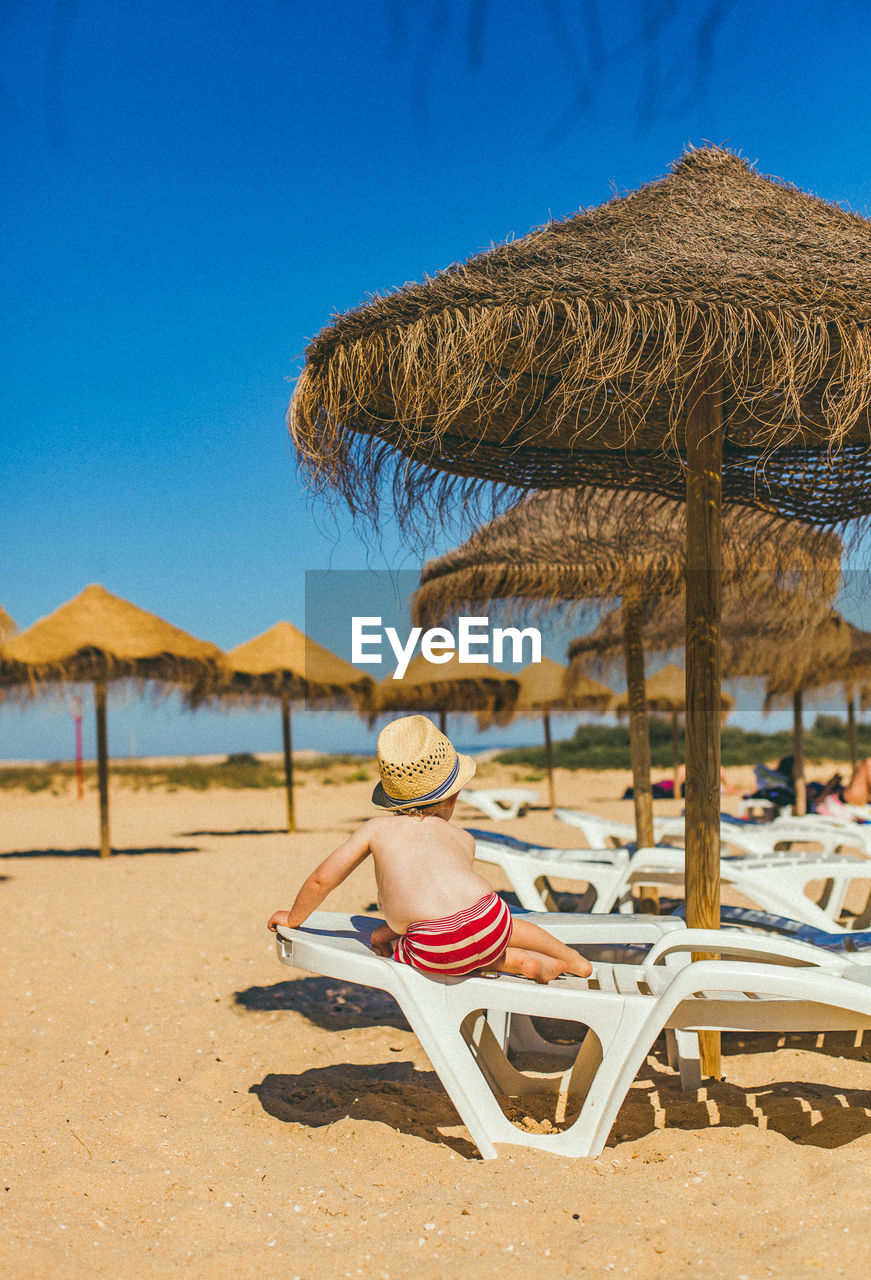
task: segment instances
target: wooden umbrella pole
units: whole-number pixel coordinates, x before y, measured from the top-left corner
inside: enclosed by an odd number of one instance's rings
[[[548,780],[549,807],[552,811],[556,806],[554,775],[553,768],[553,754],[550,717],[549,711],[545,710],[542,714],[544,732],[546,765]]]
[[[855,698],[855,691],[853,685],[849,683],[846,692],[848,746],[850,759],[851,775],[855,772],[858,762],[858,743]]]
[[[675,799],[680,798],[680,784],[679,777],[681,760],[680,756],[678,714],[677,710],[673,709],[671,713],[671,727],[672,743],[673,765],[673,790]]]
[[[281,708],[282,730],[287,808],[287,826],[288,832],[296,832],[296,827],[293,782],[293,769],[290,698],[284,696],[281,702]]]
[[[640,848],[654,845],[648,716],[646,699],[640,592],[634,589],[624,594],[622,602],[623,639],[626,672],[630,738],[630,759],[632,774],[637,841]]]
[[[446,710],[443,709],[439,711],[439,728],[442,734],[447,735],[447,715]]]
[[[686,546],[686,785],[685,806],[686,858],[685,872],[687,925],[692,928],[720,928],[720,776],[721,652],[722,496],[722,388],[720,371],[710,361],[698,378],[686,425],[687,503]],[[720,1077],[720,1038],[718,1032],[699,1032],[702,1069],[706,1075]]]
[[[109,813],[107,717],[106,702],[106,684],[104,679],[97,679],[94,686],[95,692],[97,762],[100,826],[100,856],[105,859],[111,856]]]
[[[626,672],[630,738],[630,760],[632,775],[637,847],[650,847],[654,845],[649,732],[642,637],[641,596],[638,588],[634,587],[624,592],[622,603],[623,639]],[[658,889],[654,886],[641,885],[639,889],[639,911],[658,914]]]
[[[796,816],[804,816],[807,812],[806,782],[805,776],[803,708],[803,692],[800,688],[793,692],[793,777],[795,796],[793,811]]]

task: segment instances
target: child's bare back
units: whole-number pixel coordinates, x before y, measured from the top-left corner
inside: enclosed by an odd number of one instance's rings
[[[401,935],[415,922],[440,918],[468,909],[492,889],[491,885],[473,869],[475,841],[468,832],[452,826],[441,817],[394,815],[371,819],[359,832],[366,837],[372,855],[381,908],[390,927]]]

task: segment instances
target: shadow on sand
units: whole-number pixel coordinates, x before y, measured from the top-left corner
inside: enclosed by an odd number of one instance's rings
[[[262,836],[280,836],[289,834],[287,828],[267,829],[259,828],[239,829],[209,830],[199,830],[182,832],[177,834],[177,838],[183,839],[211,837]]]
[[[834,1150],[871,1133],[867,1089],[796,1079],[778,1079],[776,1064],[761,1067],[759,1084],[744,1085],[710,1079],[700,1091],[682,1092],[678,1074],[667,1065],[661,1037],[626,1096],[608,1141],[609,1148],[643,1138],[661,1129],[730,1130],[749,1125],[764,1131],[777,1132],[795,1144]],[[416,1071],[408,1061],[368,1065],[337,1065],[313,1069],[296,1076],[270,1075],[252,1089],[268,1112],[282,1120],[319,1127],[346,1117],[385,1123],[404,1133],[447,1144],[466,1157],[475,1153],[469,1140],[439,1132],[460,1124],[434,1073]],[[332,979],[315,977],[254,988],[236,994],[236,1003],[252,1011],[294,1011],[328,1032],[375,1026],[411,1030],[397,1005],[387,993]],[[773,1035],[728,1033],[722,1038],[727,1075],[729,1056],[771,1053],[783,1048],[860,1061],[871,1061],[871,1046],[854,1045],[853,1033]],[[508,1117],[521,1128],[549,1134],[563,1127],[553,1113],[554,1098],[543,1094],[499,1101]],[[526,1061],[517,1065],[528,1069],[538,1064]]]
[[[319,1028],[330,1031],[338,1031],[364,1027],[382,1026],[408,1031],[410,1027],[392,996],[383,991],[340,980],[321,977],[311,977],[259,987],[251,987],[234,995],[236,1004],[251,1011],[292,1011],[302,1015]]]
[[[857,1035],[860,1042],[856,1044],[857,1034],[853,1030],[823,1033],[769,1033],[759,1032],[749,1033],[731,1032],[723,1035],[724,1050],[731,1054],[748,1054],[771,1053],[781,1049],[803,1050],[835,1058],[871,1063],[871,1033]]]
[[[658,1051],[650,1056],[619,1112],[606,1146],[613,1149],[628,1141],[638,1141],[660,1130],[734,1130],[746,1125],[779,1134],[798,1145],[835,1150],[871,1133],[871,1117],[866,1109],[867,1091],[798,1080],[762,1081],[758,1086],[742,1087],[725,1082],[710,1082],[702,1090],[682,1093],[678,1078]],[[462,1126],[435,1073],[418,1070],[408,1061],[368,1064],[339,1064],[309,1069],[297,1075],[270,1074],[250,1088],[267,1113],[284,1122],[320,1128],[346,1118],[386,1124],[400,1132],[449,1146],[467,1159],[476,1155],[475,1145],[461,1134],[444,1132]],[[522,1100],[499,1099],[509,1119],[522,1129],[553,1134],[563,1125],[554,1123],[552,1098],[535,1094]]]
[[[260,1084],[252,1085],[249,1092],[257,1096],[264,1110],[282,1122],[300,1124],[319,1129],[348,1118],[380,1123],[400,1132],[450,1148],[467,1159],[477,1156],[476,1148],[468,1138],[440,1131],[461,1127],[461,1122],[435,1073],[417,1070],[410,1061],[394,1061],[367,1065],[333,1065],[311,1069],[296,1075],[268,1074]]]
[[[623,1141],[639,1139],[658,1129],[727,1130],[746,1125],[778,1133],[797,1144],[827,1149],[836,1149],[871,1133],[867,1090],[796,1080],[772,1080],[768,1071],[759,1084],[744,1087],[725,1081],[708,1081],[701,1090],[682,1093],[678,1077],[666,1064],[659,1049],[642,1069],[621,1108],[608,1142],[610,1148]],[[723,1036],[724,1054],[746,1051],[731,1033]],[[800,1037],[790,1037],[790,1048],[805,1047],[793,1043]]]
[[[100,854],[98,848],[85,848],[69,849],[47,848],[4,852],[0,853],[0,858],[38,858],[42,857],[77,858],[99,858]],[[150,846],[144,847],[113,848],[112,857],[125,856],[137,856],[151,854],[181,854],[201,851],[197,846]]]

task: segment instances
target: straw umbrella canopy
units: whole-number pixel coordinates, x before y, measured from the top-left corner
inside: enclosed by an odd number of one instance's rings
[[[2,643],[16,633],[18,629],[10,615],[0,605],[0,643]]]
[[[586,676],[570,677],[568,668],[543,656],[540,662],[529,664],[516,675],[520,690],[515,709],[516,716],[541,715],[543,725],[550,809],[556,808],[551,727],[551,713],[575,710],[602,714],[610,708],[614,695],[608,687]]]
[[[220,703],[245,707],[268,703],[280,705],[286,789],[288,832],[296,831],[293,778],[291,708],[294,701],[305,701],[308,706],[367,709],[374,685],[373,679],[308,637],[289,622],[281,621],[263,633],[227,652],[225,669],[217,673],[214,683],[206,689],[200,688],[191,700],[196,705]]]
[[[796,813],[806,813],[806,797],[804,773],[804,738],[803,709],[805,692],[821,691],[834,685],[842,685],[846,693],[848,741],[852,769],[856,768],[858,757],[856,718],[856,689],[871,679],[871,633],[859,628],[834,612],[815,632],[793,661],[772,663],[766,672],[768,677],[764,710],[791,704],[793,712],[793,771],[796,788]]]
[[[654,675],[646,679],[645,691],[648,710],[655,714],[668,715],[671,725],[674,789],[675,797],[679,794],[679,772],[681,761],[678,718],[686,711],[686,682],[685,671],[674,664],[668,664]],[[721,720],[725,719],[735,706],[735,700],[726,691],[721,691]],[[629,710],[628,693],[616,697],[614,708],[618,716],[627,715]]]
[[[289,424],[301,460],[317,487],[340,492],[356,513],[375,516],[385,483],[406,526],[420,528],[426,505],[438,519],[483,485],[527,489],[595,483],[687,497],[687,920],[696,927],[719,924],[719,636],[722,497],[743,501],[825,524],[868,515],[871,507],[871,224],[863,218],[757,173],[742,158],[719,148],[690,150],[657,182],[484,253],[337,318],[313,340],[290,408]]]
[[[630,748],[637,840],[642,847],[654,844],[649,737],[646,708],[642,624],[653,599],[659,609],[663,597],[680,597],[681,638],[683,643],[683,599],[686,577],[685,511],[682,503],[641,492],[590,487],[574,491],[552,490],[530,497],[474,533],[463,545],[426,564],[412,602],[413,620],[420,625],[432,625],[465,612],[484,613],[504,601],[523,613],[577,606],[585,600],[620,599],[619,646],[625,666],[629,704]],[[724,511],[722,565],[730,598],[752,593],[755,609],[781,585],[792,585],[825,566],[837,574],[841,562],[838,538],[746,506],[729,505]],[[790,605],[804,617],[812,605],[794,593],[782,593],[781,621],[786,626]]]
[[[370,718],[385,712],[439,712],[441,730],[445,732],[447,712],[485,712],[498,723],[505,723],[516,703],[519,690],[518,680],[484,663],[461,663],[454,651],[447,662],[435,664],[418,655],[410,661],[404,675],[398,679],[388,676],[378,683]]]
[[[106,696],[109,682],[130,681],[168,686],[193,686],[213,680],[224,658],[217,646],[199,639],[95,584],[5,643],[0,654],[0,686],[16,696],[34,698],[61,684],[91,683],[94,687],[97,739],[97,757],[100,812],[100,856],[110,857]]]
[[[762,572],[751,595],[744,591],[735,599],[727,599],[722,618],[721,665],[726,678],[760,678],[776,671],[805,671],[808,653],[814,652],[820,665],[827,671],[844,657],[844,634],[825,624],[831,615],[831,600],[841,576],[838,566],[840,543],[834,534],[819,534],[807,546],[818,558],[810,570],[803,566],[794,576],[791,591],[788,573],[782,585]],[[578,637],[568,646],[569,670],[607,672],[621,653],[620,619],[615,610],[605,615],[593,632]],[[645,651],[667,653],[684,646],[684,611],[676,601],[658,600],[646,602],[642,624]],[[793,775],[798,798],[805,794],[803,754],[800,740],[794,752]],[[799,701],[795,740],[801,737],[801,708]]]

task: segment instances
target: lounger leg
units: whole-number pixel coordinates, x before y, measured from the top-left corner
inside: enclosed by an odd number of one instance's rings
[[[837,922],[842,914],[846,897],[852,878],[849,874],[839,874],[826,882],[823,896],[820,902],[820,906],[833,921]]]
[[[679,1067],[680,1060],[676,1037],[676,1033],[671,1029],[667,1029],[665,1034],[666,1040],[667,1061],[670,1069],[677,1071]]]
[[[541,873],[534,865],[530,868],[530,859],[505,858],[502,865],[509,877],[513,889],[522,907],[532,911],[545,913],[550,909],[536,882]]]
[[[474,1061],[456,1027],[449,1029],[428,1023],[430,1011],[421,1009],[416,1003],[401,1001],[403,1010],[434,1069],[483,1159],[494,1159],[497,1155],[492,1136],[499,1131],[494,1109],[500,1119],[505,1119],[479,1069],[469,1070]]]
[[[559,1136],[567,1141],[565,1154],[592,1156],[598,1155],[604,1147],[626,1094],[662,1027],[662,1021],[658,1010],[630,1016],[628,1009],[610,1040],[602,1039],[603,1057],[589,1088],[580,1114],[571,1129]]]
[[[456,987],[442,989],[438,1003],[430,998],[420,1003],[409,988],[394,993],[411,1026],[483,1158],[490,1159],[496,1157],[495,1142],[529,1145],[526,1134],[516,1128],[504,1114],[487,1080],[491,1077],[510,1094],[529,1089],[529,1078],[515,1072],[505,1058],[493,1034],[485,1024],[479,1034],[477,1048],[473,1050],[462,1033],[461,1026],[474,1011],[462,1005],[462,983]]]
[[[574,1065],[568,1073],[565,1091],[570,1098],[574,1099],[586,1097],[602,1061],[603,1056],[601,1044],[597,1035],[589,1029],[586,1035],[575,1060]]]
[[[507,1050],[511,1034],[511,1015],[503,1010],[488,1010],[485,1016],[491,1031],[503,1051]]]
[[[695,1033],[665,1029],[668,1066],[673,1070],[680,1072],[681,1087],[683,1091],[695,1091],[701,1087],[702,1081],[698,1037]]]

